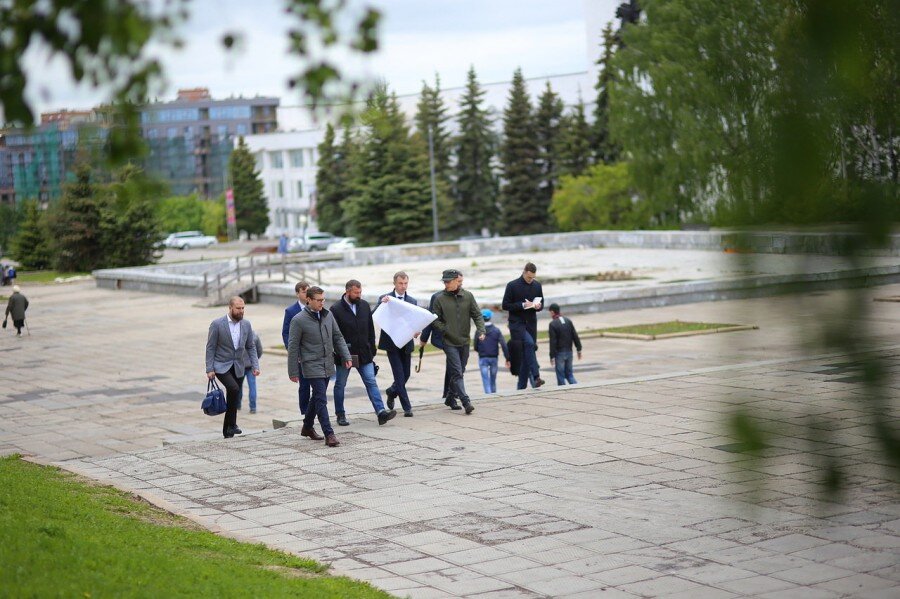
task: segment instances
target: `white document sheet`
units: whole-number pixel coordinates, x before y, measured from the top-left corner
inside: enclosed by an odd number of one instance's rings
[[[412,339],[415,333],[420,332],[437,317],[427,310],[405,301],[401,301],[388,295],[388,302],[379,304],[373,315],[373,320],[383,331],[387,333],[398,347],[402,347]]]

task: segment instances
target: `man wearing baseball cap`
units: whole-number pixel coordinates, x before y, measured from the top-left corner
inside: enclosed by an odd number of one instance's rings
[[[469,291],[462,289],[459,280],[459,272],[455,269],[446,269],[442,274],[444,289],[435,300],[433,311],[437,318],[433,323],[434,328],[442,333],[450,388],[459,399],[467,415],[472,413],[474,409],[465,390],[463,378],[463,365],[468,359],[471,325],[474,320],[478,340],[484,340],[486,331],[480,309],[474,297]]]

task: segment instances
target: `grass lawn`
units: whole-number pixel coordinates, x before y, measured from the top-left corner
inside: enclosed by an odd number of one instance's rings
[[[49,283],[54,282],[57,277],[71,277],[87,275],[91,273],[63,273],[53,270],[46,270],[42,271],[19,271],[14,283]]]
[[[30,464],[14,456],[0,459],[0,596],[39,597],[322,597],[387,598],[391,596],[364,583],[323,574],[326,566],[257,545],[246,544],[215,535],[191,522],[154,507],[113,488],[98,486],[58,469]]]
[[[722,328],[737,326],[732,324],[708,323],[676,321],[665,322],[639,325],[634,325],[601,329],[604,332],[625,333],[647,335],[658,335],[691,331],[699,331]]]

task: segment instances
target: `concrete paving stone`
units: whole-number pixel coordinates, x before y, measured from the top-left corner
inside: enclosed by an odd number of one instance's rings
[[[543,593],[552,596],[560,596],[602,588],[604,584],[598,581],[588,578],[569,575],[563,577],[531,582],[523,586],[528,589],[539,593]]]
[[[511,556],[498,559],[467,564],[467,567],[487,575],[494,575],[514,572],[529,568],[535,568],[542,567],[542,564],[532,560],[515,556]],[[448,560],[453,561],[448,555]]]
[[[675,576],[658,576],[658,577],[628,584],[618,585],[618,588],[642,596],[657,596],[672,593],[678,593],[702,588],[700,584]]]
[[[717,585],[722,582],[734,580],[744,579],[756,576],[754,572],[725,565],[712,563],[697,567],[681,569],[677,571],[678,576],[684,578],[703,584]]]
[[[855,574],[854,572],[836,567],[831,565],[821,564],[812,564],[771,573],[772,578],[773,577],[803,585],[811,585],[832,580],[839,578],[851,576]]]
[[[816,589],[808,587],[799,587],[795,588],[770,592],[759,595],[760,599],[836,599],[840,596],[832,592],[821,589]]]
[[[790,534],[759,542],[753,546],[780,553],[792,553],[819,546],[826,544],[828,542],[812,536],[800,534]]]
[[[514,572],[510,572],[497,575],[498,578],[523,587],[529,587],[530,583],[535,582],[572,576],[572,572],[558,568],[546,566],[539,566]]]
[[[758,596],[766,593],[794,588],[797,586],[793,583],[768,576],[755,575],[750,577],[731,580],[727,580],[716,583],[716,587],[721,588],[746,596]]]
[[[498,590],[475,594],[466,596],[474,599],[536,599],[544,596],[524,589],[512,588],[504,588]]]
[[[834,592],[847,596],[855,596],[866,591],[892,588],[896,592],[896,582],[891,580],[886,579],[865,574],[855,574],[851,576],[836,579],[820,583],[812,586],[817,588]]]
[[[409,561],[386,564],[384,569],[404,576],[426,572],[431,572],[448,569],[455,566],[447,562],[433,557],[426,557]]]
[[[666,592],[663,596],[667,599],[728,599],[739,596],[732,592],[717,588],[705,587],[695,587],[683,591],[671,593]]]
[[[579,593],[569,594],[565,595],[570,599],[593,599],[597,598],[604,599],[629,599],[638,597],[638,596],[616,588],[602,587],[598,589],[593,589]]]
[[[654,578],[661,576],[660,572],[638,565],[629,565],[625,566],[588,574],[586,576],[602,582],[609,585],[618,587],[623,585]]]

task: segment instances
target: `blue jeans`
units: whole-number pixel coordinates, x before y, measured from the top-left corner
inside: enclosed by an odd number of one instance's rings
[[[469,351],[468,345],[458,346],[450,346],[445,343],[443,350],[446,357],[446,373],[449,378],[449,384],[448,391],[461,401],[464,405],[470,402],[465,389],[463,376],[466,363],[468,359]]]
[[[369,398],[376,413],[382,412],[385,408],[376,381],[374,369],[374,362],[362,365],[357,369],[364,384]],[[350,371],[342,363],[336,366],[336,377],[334,391],[334,402],[336,414],[345,414],[344,405],[345,389]]]
[[[522,327],[518,327],[510,330],[512,338],[523,341],[523,349],[522,364],[520,365],[518,378],[517,389],[525,389],[530,381],[533,387],[540,374],[536,356],[536,344],[530,333]]]
[[[314,420],[318,417],[322,432],[326,436],[335,433],[330,423],[328,410],[327,397],[327,389],[330,379],[326,378],[304,379],[309,383],[311,390],[310,405],[304,417],[303,424],[303,428],[312,428],[314,424]]]
[[[555,369],[558,385],[563,385],[567,382],[570,384],[578,384],[573,375],[573,352],[569,351],[565,352],[557,352],[555,359]]]
[[[412,412],[411,405],[405,383],[409,380],[411,371],[411,354],[400,350],[386,350],[393,377],[393,382],[388,391],[397,394],[404,412]]]
[[[496,382],[498,370],[498,357],[479,357],[479,365],[484,389],[486,393],[496,393]]]
[[[249,407],[252,411],[256,409],[257,401],[257,393],[256,378],[253,374],[252,369],[248,368],[245,371],[245,375],[243,380],[247,381],[249,392]],[[243,395],[243,383],[240,387],[237,402],[237,409],[241,410]]]

